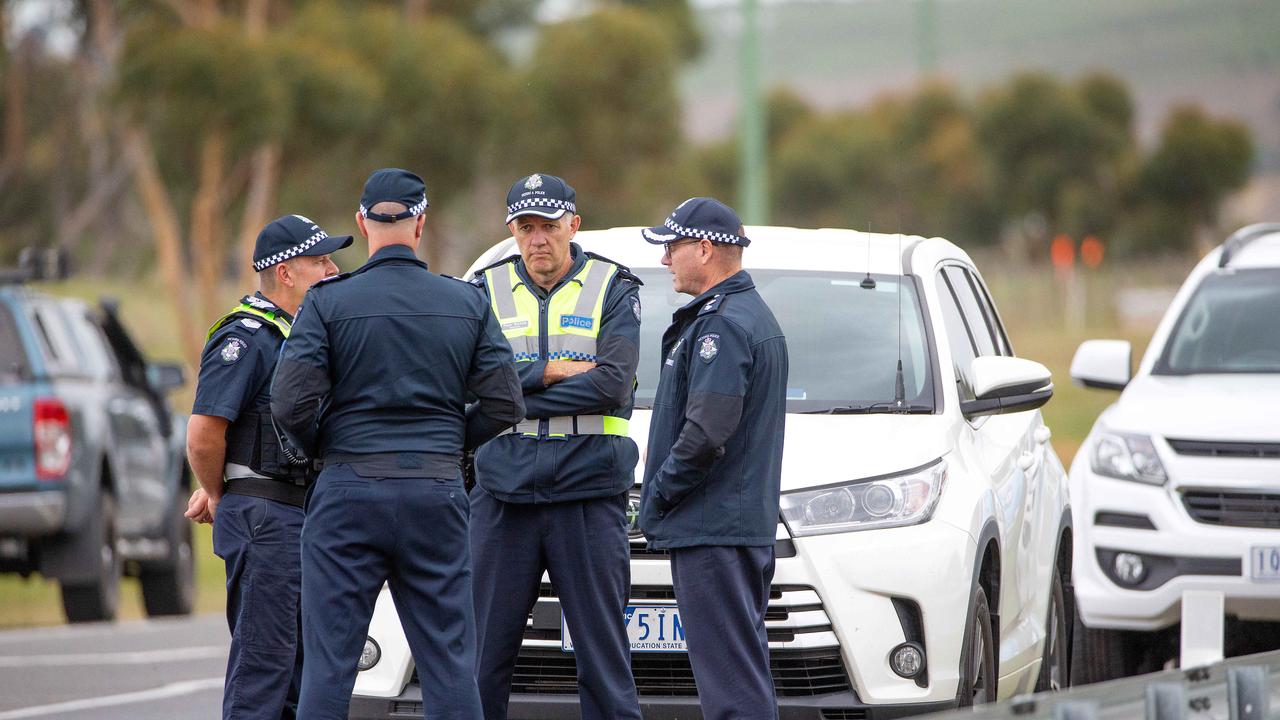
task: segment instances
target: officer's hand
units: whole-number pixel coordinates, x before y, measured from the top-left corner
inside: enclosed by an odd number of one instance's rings
[[[197,488],[192,494],[188,502],[188,507],[184,516],[198,523],[212,523],[216,501],[211,500],[203,488]]]
[[[545,385],[550,385],[572,376],[584,373],[596,367],[596,363],[588,361],[555,360],[546,363],[543,380]]]

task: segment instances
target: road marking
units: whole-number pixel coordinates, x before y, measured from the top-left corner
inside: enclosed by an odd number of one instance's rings
[[[0,667],[17,667],[89,665],[140,664],[225,657],[228,651],[225,646],[200,646],[196,647],[139,651],[13,656],[0,656]]]
[[[86,710],[90,710],[175,697],[223,687],[224,681],[221,677],[178,682],[147,690],[89,699],[72,701],[0,712],[0,720],[9,720],[62,714]]]

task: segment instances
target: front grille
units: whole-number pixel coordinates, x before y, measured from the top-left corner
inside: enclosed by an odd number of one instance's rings
[[[771,651],[770,664],[778,697],[809,697],[849,691],[851,687],[838,647],[811,650]],[[555,650],[524,648],[518,656],[513,676],[512,692],[524,694],[575,694],[578,690],[574,655]],[[633,653],[630,663],[640,697],[695,697],[697,692],[687,653]]]
[[[1168,444],[1179,454],[1194,456],[1245,458],[1259,458],[1280,459],[1280,443],[1270,442],[1235,442],[1177,439],[1167,439]]]
[[[1204,490],[1184,490],[1182,494],[1184,506],[1191,517],[1198,522],[1216,525],[1257,528],[1280,528],[1280,493]]]

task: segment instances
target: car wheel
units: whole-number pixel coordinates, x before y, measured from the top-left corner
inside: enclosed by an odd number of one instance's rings
[[[110,494],[103,492],[99,512],[92,515],[84,531],[97,539],[98,559],[95,576],[87,582],[62,582],[61,590],[64,611],[69,622],[81,622],[115,620],[118,608],[120,579],[122,574],[122,561],[117,551],[117,531],[115,519],[115,500]]]
[[[195,581],[193,543],[193,524],[183,516],[184,505],[181,497],[176,497],[182,508],[176,505],[167,519],[169,529],[166,535],[170,549],[169,557],[164,561],[143,564],[140,577],[144,604],[148,616],[188,615],[193,611],[195,602]]]
[[[985,589],[979,585],[972,598],[967,626],[969,631],[964,641],[960,671],[960,682],[957,697],[960,707],[968,707],[991,702],[995,699],[997,675],[996,662],[996,651],[992,619]]]
[[[1083,622],[1077,609],[1073,619],[1071,663],[1070,676],[1076,685],[1105,681],[1134,675],[1138,669],[1137,659],[1142,653],[1142,647],[1135,642],[1133,634],[1124,630],[1095,629],[1087,627]]]
[[[1050,599],[1046,624],[1046,639],[1039,677],[1035,688],[1036,692],[1050,691],[1055,692],[1068,687],[1070,676],[1070,649],[1069,622],[1062,579],[1055,565],[1052,575]]]

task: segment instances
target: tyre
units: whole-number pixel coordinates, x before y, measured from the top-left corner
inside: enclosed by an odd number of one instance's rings
[[[62,581],[61,592],[64,610],[69,623],[114,620],[118,610],[120,581],[122,573],[122,561],[116,549],[117,536],[115,498],[103,491],[99,512],[92,515],[87,526],[82,531],[94,537],[98,555],[95,576],[86,581]]]
[[[969,616],[966,626],[968,630],[962,648],[959,687],[957,697],[960,707],[969,707],[995,701],[997,680],[996,651],[991,613],[985,589],[980,585],[976,587],[970,606]]]
[[[1077,609],[1073,619],[1071,663],[1070,676],[1077,685],[1099,682],[1126,677],[1137,673],[1139,656],[1143,654],[1142,648],[1135,641],[1134,634],[1123,630],[1095,629],[1087,627],[1083,622]]]
[[[1055,564],[1052,574],[1049,605],[1046,623],[1046,639],[1040,672],[1034,692],[1054,692],[1067,688],[1070,683],[1070,621],[1062,579]]]
[[[188,615],[193,611],[195,602],[195,579],[193,545],[193,524],[183,516],[184,504],[180,510],[176,504],[168,516],[166,537],[170,550],[169,557],[163,561],[146,563],[141,566],[140,581],[145,609],[150,617]],[[183,499],[180,492],[175,497],[180,504]]]

